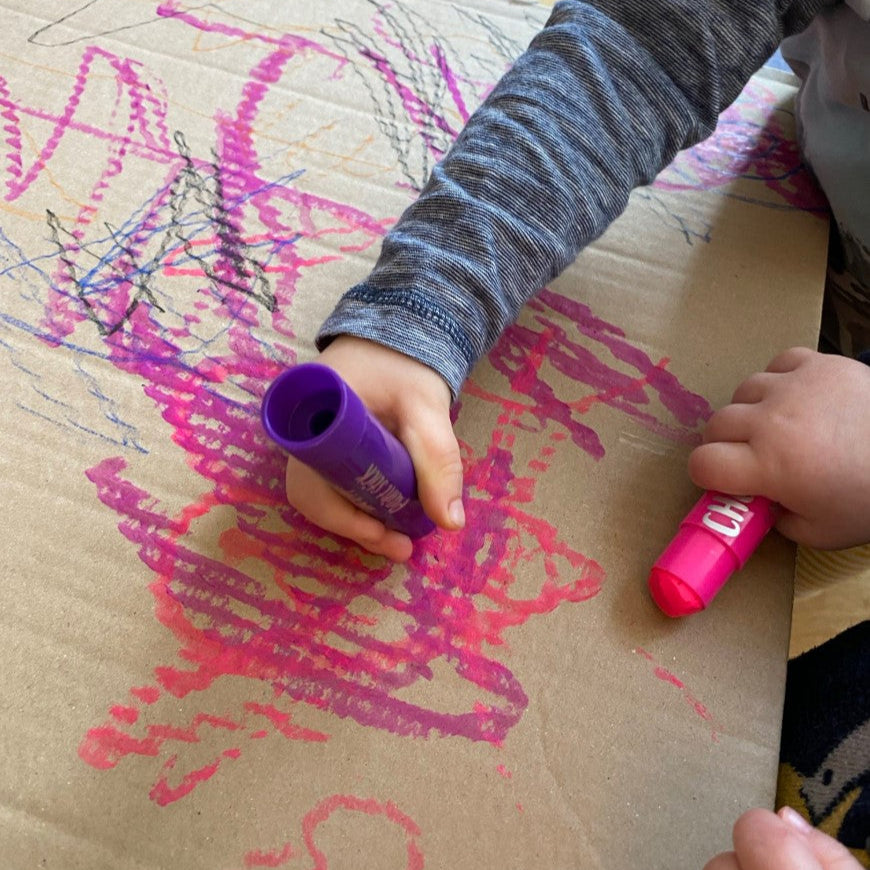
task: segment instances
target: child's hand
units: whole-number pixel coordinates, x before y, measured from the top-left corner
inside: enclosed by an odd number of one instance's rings
[[[704,444],[694,450],[689,459],[689,475],[698,486],[731,494],[764,495],[781,504],[784,510],[777,527],[786,536],[799,543],[822,548],[843,548],[870,542],[870,366],[839,356],[821,354],[804,348],[793,348],[777,356],[763,373],[753,374],[736,389],[731,404],[713,414],[704,432]]]
[[[753,809],[740,816],[733,828],[734,851],[718,855],[705,865],[704,870],[860,870],[860,864],[842,844],[813,827],[792,808],[783,808],[778,815],[764,809]]]
[[[431,368],[407,356],[372,342],[342,335],[325,349],[317,361],[333,368],[381,421],[408,449],[415,467],[420,500],[429,517],[443,529],[457,529],[463,526],[461,457],[450,419],[450,391],[445,381]],[[326,530],[353,540],[368,550],[396,561],[406,561],[412,553],[412,542],[404,534],[388,529],[380,522],[349,503],[311,469],[291,457],[287,463],[286,486],[288,501],[309,520]]]

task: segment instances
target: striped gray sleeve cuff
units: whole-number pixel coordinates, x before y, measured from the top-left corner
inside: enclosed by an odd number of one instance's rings
[[[340,335],[348,335],[373,341],[418,360],[436,371],[449,384],[452,400],[456,399],[467,376],[477,357],[468,338],[455,322],[418,294],[408,290],[377,291],[363,283],[352,288],[342,299],[318,332],[315,343],[319,351]]]

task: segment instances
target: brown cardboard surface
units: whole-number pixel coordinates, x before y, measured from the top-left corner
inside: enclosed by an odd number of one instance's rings
[[[707,413],[779,349],[816,340],[826,235],[816,195],[796,156],[788,84],[759,75],[707,143],[681,157],[577,263],[530,305],[466,386],[456,418],[466,464],[468,530],[427,539],[408,566],[393,568],[307,526],[283,504],[281,457],[258,428],[259,398],[282,366],[313,357],[313,333],[344,289],[367,272],[383,235],[474,106],[543,19],[546,10],[490,0],[453,4],[166,2],[29,3],[5,0],[0,91],[4,127],[0,316],[2,520],[0,867],[230,869],[250,868],[696,868],[729,843],[731,823],[743,809],[772,802],[790,613],[793,549],[774,535],[706,613],[678,622],[661,616],[645,593],[646,571],[696,497],[684,464]]]

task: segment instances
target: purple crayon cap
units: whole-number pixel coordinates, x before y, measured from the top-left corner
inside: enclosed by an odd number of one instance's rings
[[[432,532],[434,526],[417,499],[416,480],[412,462],[405,448],[368,410],[359,398],[333,369],[317,363],[308,363],[286,370],[270,386],[264,398],[261,411],[264,428],[270,437],[293,456],[316,470],[352,502],[389,526],[415,538]]]

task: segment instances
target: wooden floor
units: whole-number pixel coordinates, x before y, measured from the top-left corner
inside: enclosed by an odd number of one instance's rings
[[[790,656],[795,656],[824,642],[852,625],[870,618],[870,544],[862,547],[836,553],[822,553],[800,550],[798,554],[790,651]]]

